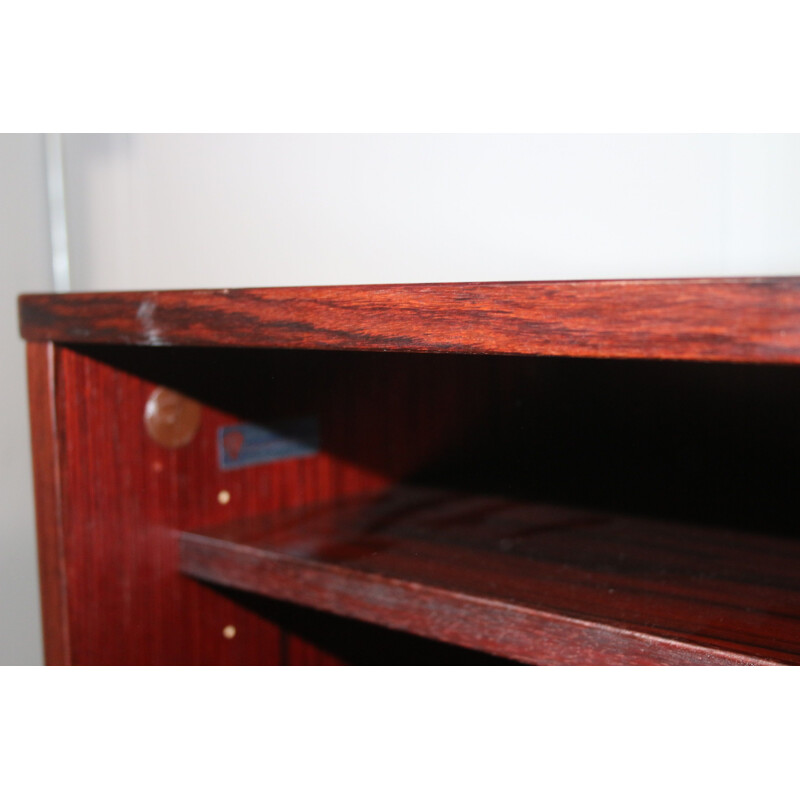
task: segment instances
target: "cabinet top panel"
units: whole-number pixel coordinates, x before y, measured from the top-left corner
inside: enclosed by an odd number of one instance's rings
[[[25,340],[69,343],[162,346],[206,346],[473,353],[776,363],[800,363],[800,276],[779,278],[432,284],[24,295],[19,299],[20,331]]]

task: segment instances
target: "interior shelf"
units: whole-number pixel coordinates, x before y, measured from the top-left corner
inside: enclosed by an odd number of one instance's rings
[[[399,486],[382,493],[243,520],[209,529],[181,533],[180,571],[195,578],[528,663],[541,664],[800,664],[800,542],[786,537],[668,523],[427,487]]]

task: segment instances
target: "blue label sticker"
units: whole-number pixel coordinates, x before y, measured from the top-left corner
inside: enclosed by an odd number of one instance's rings
[[[312,417],[277,421],[263,426],[246,423],[219,427],[217,433],[218,464],[222,470],[227,470],[314,455],[319,451],[319,431],[318,420]]]

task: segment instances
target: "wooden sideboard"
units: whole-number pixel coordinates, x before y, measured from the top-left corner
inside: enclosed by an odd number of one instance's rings
[[[21,333],[26,338],[46,661],[54,664],[800,664],[800,537],[798,531],[800,420],[800,278],[457,284],[40,295],[20,298]]]

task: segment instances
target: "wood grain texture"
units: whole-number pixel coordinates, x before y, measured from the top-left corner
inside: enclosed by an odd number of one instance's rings
[[[398,487],[380,495],[229,523],[204,532],[188,531],[181,536],[181,568],[187,575],[529,663],[550,664],[739,664],[800,663],[800,542],[730,531],[680,526],[503,499],[421,488]]]
[[[60,467],[62,479],[61,508],[64,547],[63,578],[68,588],[69,662],[76,665],[229,664],[279,663],[281,634],[277,627],[210,588],[181,578],[177,573],[177,544],[169,523],[182,519],[226,519],[229,512],[215,500],[220,481],[204,454],[212,447],[215,412],[204,408],[204,425],[191,445],[174,451],[159,446],[146,434],[143,417],[145,404],[154,386],[147,381],[65,348],[59,351],[57,391]],[[236,637],[227,640],[221,633],[228,624],[236,628]],[[239,507],[243,500],[237,496],[229,505]]]
[[[71,658],[62,516],[62,484],[61,461],[59,453],[59,422],[56,397],[58,354],[56,346],[51,343],[28,343],[27,348],[27,370],[37,532],[38,558],[45,662],[52,665],[69,665]]]
[[[48,663],[100,664],[224,664],[341,663],[341,658],[356,654],[368,661],[381,656],[369,652],[386,638],[348,631],[351,647],[330,653],[330,641],[316,634],[313,626],[294,627],[273,609],[179,574],[177,530],[211,524],[230,523],[243,516],[289,509],[379,489],[413,471],[462,438],[466,426],[492,385],[468,394],[465,387],[482,373],[478,361],[467,372],[444,365],[401,354],[388,361],[378,354],[317,353],[149,348],[87,348],[82,351],[33,343],[32,378],[37,479],[44,490],[41,525],[46,627],[63,651],[48,650]],[[307,413],[320,418],[324,449],[314,456],[228,470],[220,469],[216,445],[219,427],[243,421],[259,422]],[[202,404],[201,424],[195,437],[182,448],[164,448],[148,436],[144,419],[146,403],[156,385],[168,385]],[[48,484],[53,468],[57,470],[59,494]],[[55,353],[52,367],[40,357],[47,352]],[[232,639],[222,635],[228,625],[237,631]],[[217,499],[223,489],[231,498],[223,505]],[[427,426],[427,436],[408,435]],[[406,647],[407,658],[414,662],[414,650]],[[34,398],[50,398],[50,407]]]
[[[389,286],[41,296],[21,298],[21,329],[29,341],[29,378],[47,661],[74,664],[492,663],[489,654],[534,663],[799,663],[800,653],[796,456],[800,442],[800,371],[788,365],[800,363],[800,279]],[[320,421],[321,451],[314,456],[232,470],[221,469],[216,450],[220,426],[311,415]],[[166,449],[148,437],[142,415],[154,387],[167,386],[201,404],[201,426],[184,446]],[[708,526],[631,521],[631,515]],[[390,492],[378,504],[348,499]]]
[[[23,296],[20,300],[21,333],[29,341],[156,345],[212,345],[286,348],[515,354],[800,364],[800,277],[779,278],[455,284],[148,292]]]

